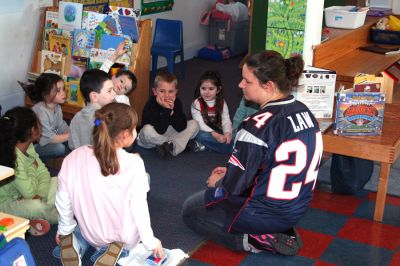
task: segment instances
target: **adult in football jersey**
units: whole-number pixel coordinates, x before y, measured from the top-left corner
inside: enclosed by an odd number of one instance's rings
[[[279,53],[272,51],[263,51],[247,58],[242,70],[243,78],[239,85],[243,92],[245,98],[260,105],[261,109],[242,122],[238,130],[233,151],[226,167],[218,167],[213,170],[207,181],[208,188],[193,195],[184,202],[182,214],[184,222],[194,231],[231,249],[258,252],[267,250],[286,255],[295,255],[302,246],[301,240],[294,227],[309,207],[318,171],[323,148],[321,134],[316,119],[305,105],[295,100],[291,93],[291,89],[296,86],[305,64],[299,55],[285,60]]]

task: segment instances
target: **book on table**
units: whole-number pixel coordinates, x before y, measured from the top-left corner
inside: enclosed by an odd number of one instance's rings
[[[318,68],[309,66],[306,66],[299,80],[299,85],[293,90],[293,94],[297,100],[305,104],[310,110],[316,118],[333,118],[333,110],[335,91],[336,73],[335,71]]]
[[[396,54],[400,54],[400,46],[393,47],[377,45],[378,44],[373,44],[371,45],[365,46],[358,48],[361,50],[362,50],[375,53],[386,55]]]
[[[339,92],[337,95],[336,114],[334,126],[334,133],[338,135],[381,135],[384,117],[385,101],[385,94],[383,93],[348,92],[347,93]]]

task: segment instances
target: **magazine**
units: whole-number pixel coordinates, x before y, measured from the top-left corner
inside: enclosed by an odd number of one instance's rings
[[[336,115],[334,129],[334,133],[338,135],[381,135],[384,115],[385,101],[385,94],[382,93],[347,92],[349,93],[338,93],[337,98]]]

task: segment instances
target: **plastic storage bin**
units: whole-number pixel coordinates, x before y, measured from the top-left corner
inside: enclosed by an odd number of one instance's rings
[[[233,55],[243,54],[247,51],[248,47],[249,25],[249,20],[244,21],[236,22],[231,21],[230,30],[228,27],[228,20],[210,19],[209,24],[209,44],[224,47],[229,47]]]
[[[358,11],[349,11],[355,9],[355,6],[332,6],[325,9],[325,20],[326,26],[335,28],[352,29],[358,28],[364,24],[366,16],[368,9],[366,8],[362,10]]]
[[[400,44],[400,31],[382,30],[376,29],[372,29],[371,32],[371,40],[373,43],[390,44]]]

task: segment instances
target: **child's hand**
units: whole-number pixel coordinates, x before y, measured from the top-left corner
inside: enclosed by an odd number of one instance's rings
[[[162,258],[160,259],[164,258],[164,253],[162,245],[160,240],[158,240],[159,242],[157,246],[153,249],[153,255],[158,258]]]
[[[127,50],[125,47],[125,43],[126,44],[124,40],[123,42],[119,43],[119,46],[118,44],[117,48],[113,54],[110,58],[110,60],[114,62],[124,54],[128,51]]]
[[[231,142],[232,138],[232,137],[231,133],[224,133],[224,135],[226,139],[226,143],[229,144]]]
[[[38,195],[34,195],[32,198],[32,200],[38,199],[38,200],[42,201],[43,197],[42,199],[42,196]]]
[[[220,134],[215,131],[211,132],[211,135],[220,143],[225,143],[226,141],[226,137],[224,135]]]
[[[175,98],[167,98],[163,96],[159,95],[157,95],[156,98],[157,103],[161,105],[161,106],[165,108],[170,109],[172,110],[174,107]]]
[[[60,239],[60,235],[57,233],[55,237],[55,240],[58,246],[59,245],[60,247],[61,240]]]
[[[156,98],[156,102],[163,107],[168,109],[169,107],[166,102],[164,97],[163,97],[159,95],[157,95]]]
[[[165,102],[167,106],[167,108],[172,110],[174,107],[175,98],[169,98],[165,99]]]

